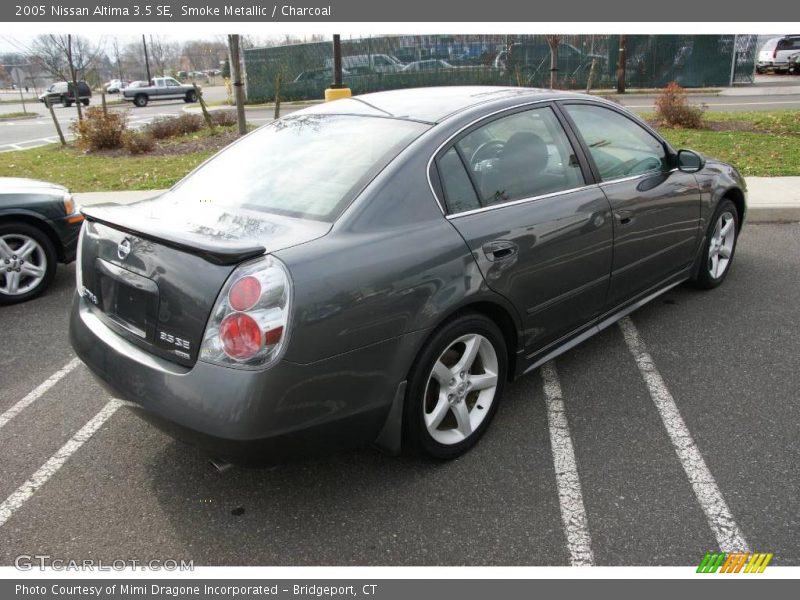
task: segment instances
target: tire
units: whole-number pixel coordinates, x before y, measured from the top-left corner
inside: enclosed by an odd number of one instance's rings
[[[70,108],[72,104],[73,103],[66,98],[67,97],[62,97],[61,99],[61,103],[63,107],[68,108]]]
[[[197,94],[192,90],[191,90],[186,93],[184,100],[187,103],[193,103],[197,101]]]
[[[488,427],[497,410],[508,371],[508,358],[505,340],[499,328],[493,321],[478,313],[465,313],[448,321],[437,330],[423,346],[410,372],[404,407],[403,431],[404,435],[404,450],[409,453],[440,459],[452,459],[462,455],[475,445]],[[458,368],[467,357],[467,348],[474,348],[473,361],[463,370]]]
[[[90,100],[88,99],[82,99],[81,101],[84,106],[89,106],[90,104]]]
[[[723,199],[719,204],[711,220],[705,240],[697,275],[693,282],[695,286],[701,289],[712,289],[718,286],[724,281],[731,269],[738,239],[739,225],[739,215],[736,207],[731,200]],[[727,234],[720,234],[726,227],[730,228]]]
[[[0,306],[29,300],[39,295],[52,283],[57,267],[57,256],[54,246],[47,234],[37,227],[21,222],[8,222],[0,224]],[[31,243],[31,247],[24,258],[15,252]],[[36,267],[36,275],[30,267]]]
[[[137,94],[134,98],[133,102],[135,106],[139,107],[143,107],[147,106],[148,102],[148,96],[145,94]]]

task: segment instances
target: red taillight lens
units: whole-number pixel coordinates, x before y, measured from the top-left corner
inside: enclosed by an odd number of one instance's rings
[[[251,309],[258,301],[261,295],[262,288],[260,282],[254,276],[248,276],[240,279],[232,286],[229,292],[229,301],[232,308],[238,311],[245,311]]]
[[[777,46],[776,46],[773,51],[773,58],[774,60],[777,56],[778,49]]]
[[[220,325],[219,334],[225,353],[232,358],[240,360],[252,357],[261,349],[262,341],[261,331],[256,321],[247,314],[236,313],[226,316]]]

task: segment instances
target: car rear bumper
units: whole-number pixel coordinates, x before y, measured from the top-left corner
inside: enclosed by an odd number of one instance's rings
[[[70,339],[75,352],[113,396],[129,402],[138,414],[179,440],[200,448],[209,454],[237,462],[276,463],[293,458],[371,444],[381,432],[398,388],[405,376],[399,356],[409,354],[418,334],[398,338],[306,365],[282,361],[263,372],[230,368],[198,361],[191,369],[159,358],[133,345],[112,331],[95,316],[84,301],[76,296],[71,313]]]

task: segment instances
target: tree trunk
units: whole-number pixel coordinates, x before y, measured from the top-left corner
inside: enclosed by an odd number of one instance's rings
[[[561,36],[551,35],[550,36],[546,36],[550,50],[550,75],[549,82],[551,90],[557,88],[558,76],[558,52]]]
[[[77,71],[74,64],[72,49],[72,38],[71,34],[68,34],[67,39],[67,51],[68,65],[70,72],[71,80],[77,111],[79,121],[82,121],[83,116],[82,113],[82,105],[80,97],[80,92],[77,79]]]
[[[246,134],[246,120],[244,104],[244,92],[242,78],[242,71],[241,67],[239,46],[240,38],[239,34],[232,34],[228,36],[231,59],[231,65],[233,80],[234,95],[237,113],[238,129],[240,135]]]
[[[623,34],[619,36],[619,49],[617,69],[617,93],[624,94],[626,90],[625,84],[626,72],[626,35]]]

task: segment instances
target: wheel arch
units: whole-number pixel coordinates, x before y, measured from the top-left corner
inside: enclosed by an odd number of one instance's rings
[[[24,223],[40,230],[46,235],[52,244],[59,262],[64,262],[65,258],[65,254],[63,246],[57,234],[50,224],[45,220],[29,213],[0,213],[0,224],[4,224],[14,222]]]
[[[745,195],[742,189],[736,186],[732,186],[727,189],[721,194],[717,204],[727,199],[731,200],[734,204],[737,210],[738,215],[738,229],[741,230],[744,221],[746,209],[745,199]]]

